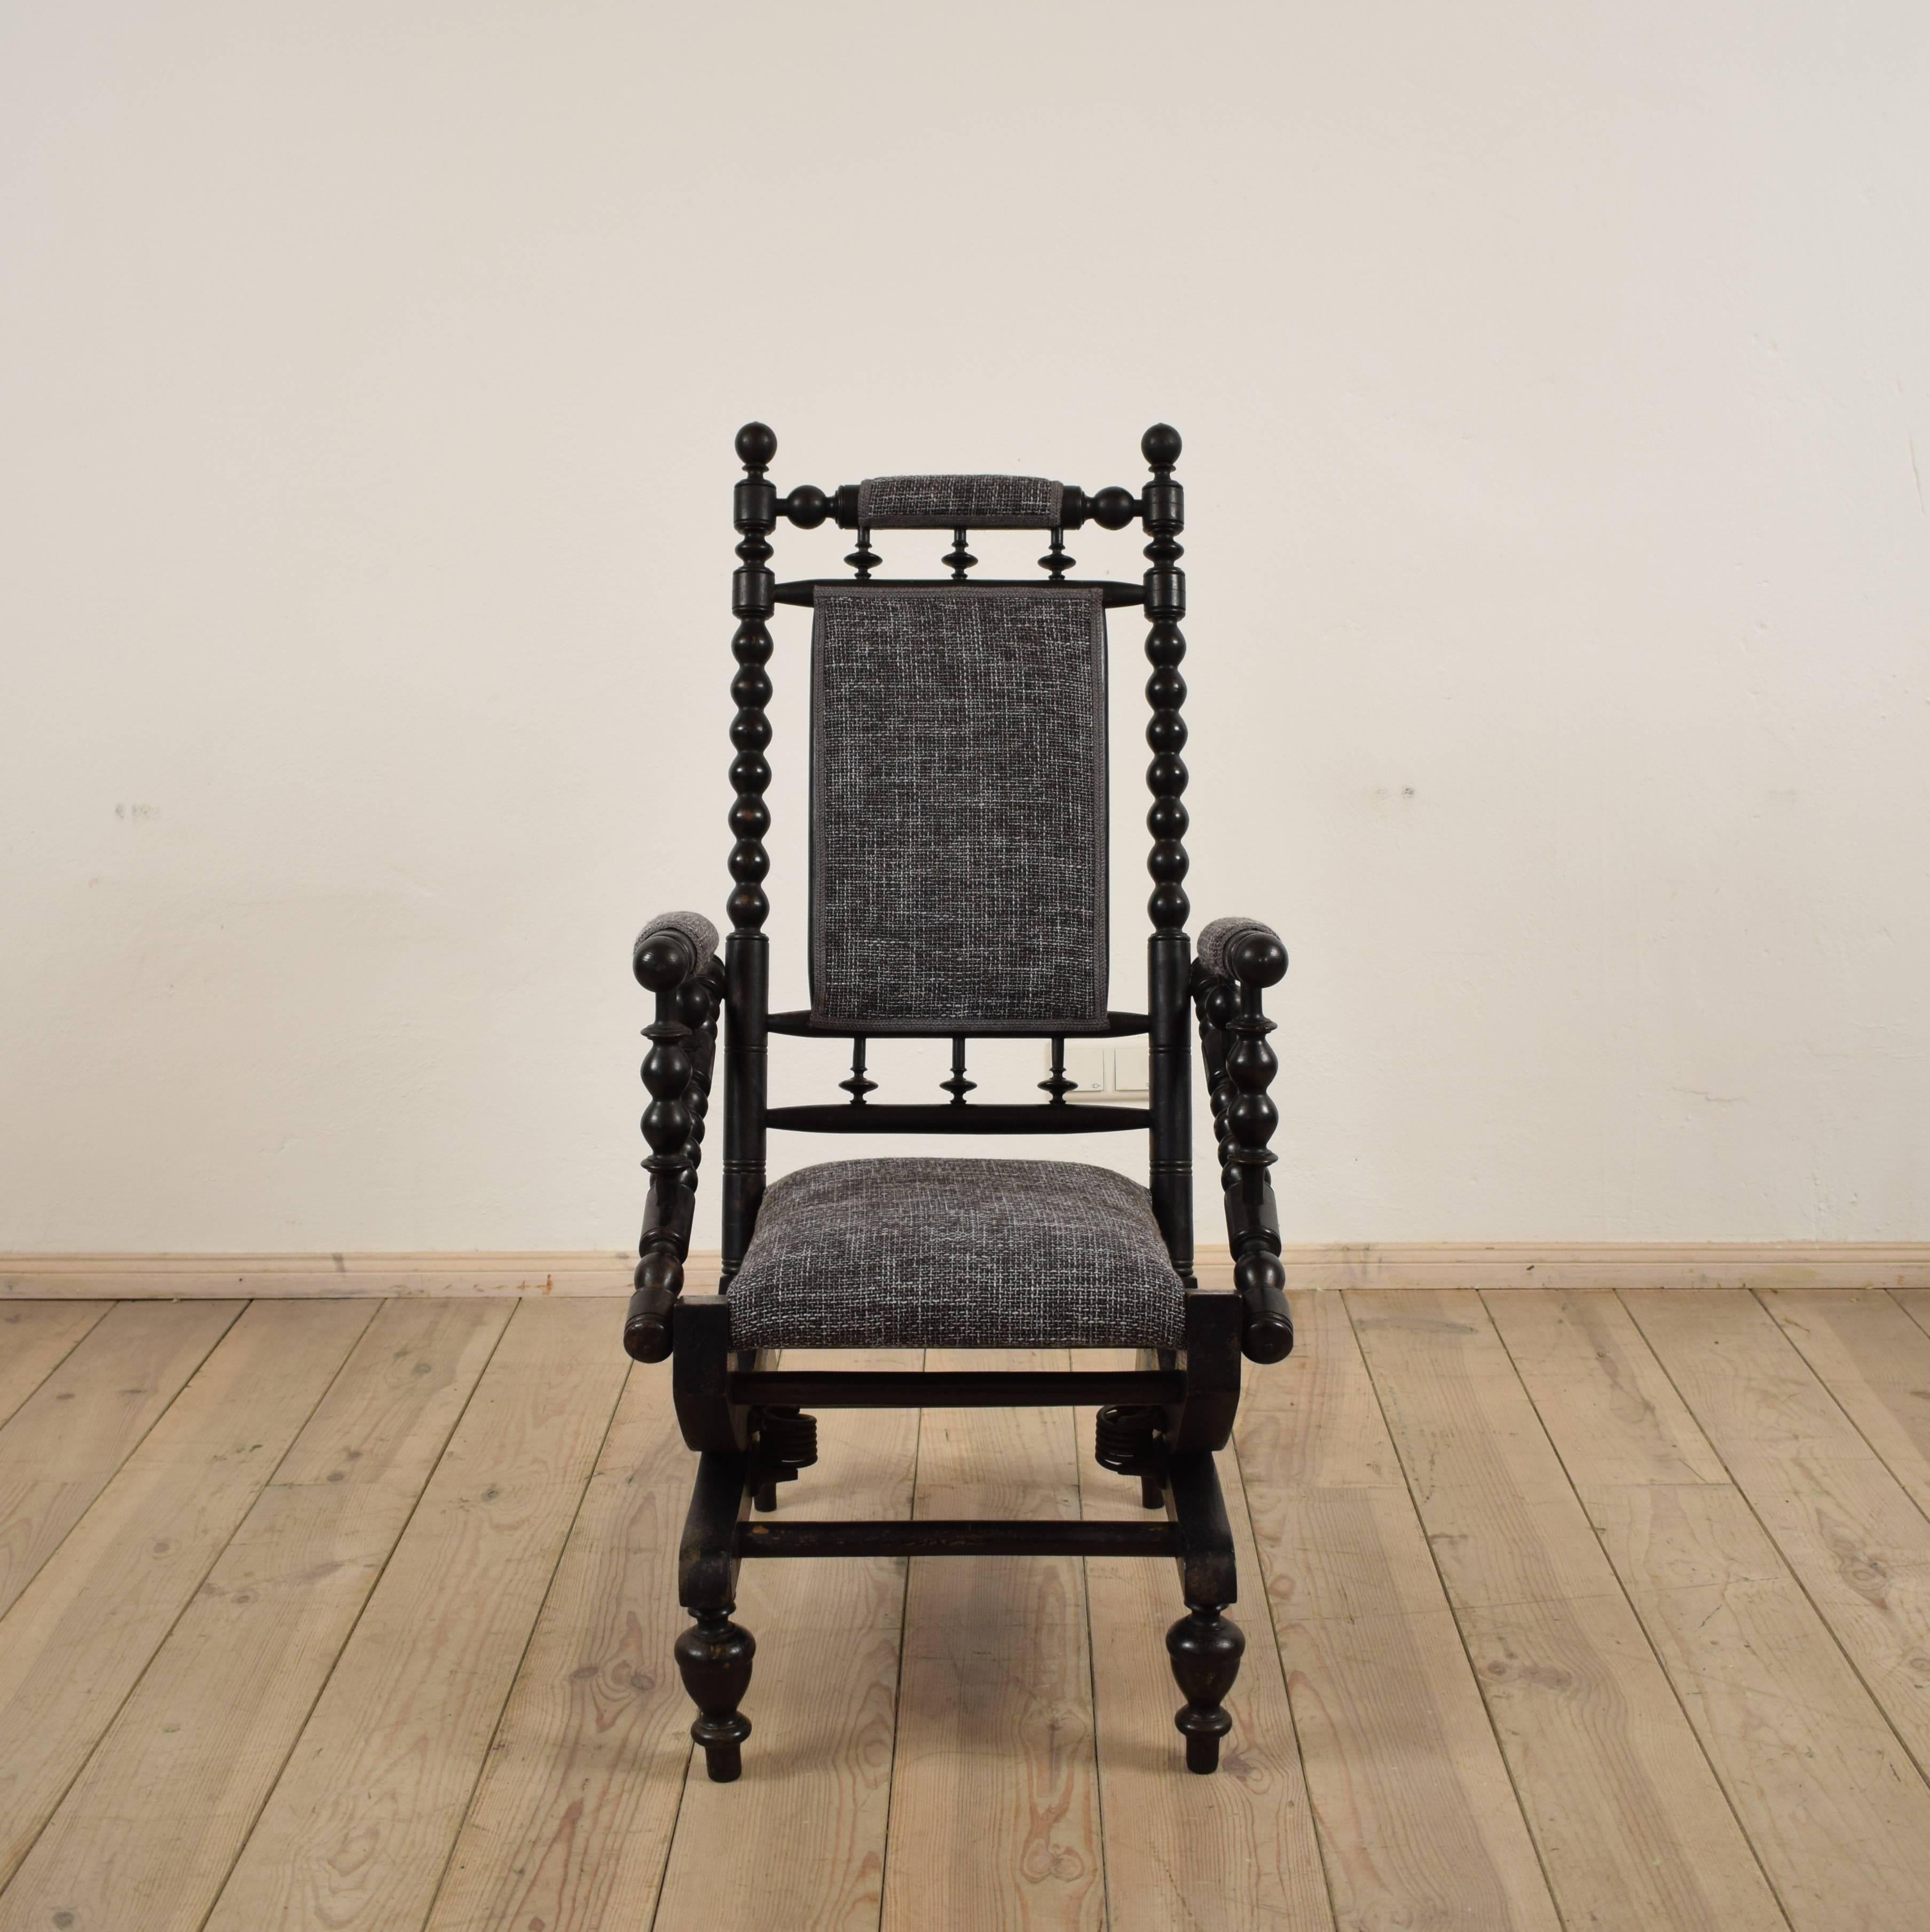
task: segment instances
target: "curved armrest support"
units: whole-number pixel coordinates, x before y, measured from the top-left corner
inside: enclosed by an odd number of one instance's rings
[[[1262,993],[1283,977],[1289,964],[1286,949],[1274,930],[1256,920],[1235,918],[1214,921],[1200,935],[1191,984],[1213,1108],[1235,1282],[1246,1309],[1241,1351],[1258,1364],[1282,1360],[1294,1346],[1292,1318],[1285,1298],[1277,1210],[1268,1171],[1276,1159],[1269,1144],[1279,1117],[1268,1091],[1278,1064],[1265,1036],[1274,1027],[1262,1011]]]
[[[671,1355],[672,1313],[683,1286],[723,990],[722,967],[716,956],[717,933],[710,922],[693,912],[662,914],[645,926],[633,945],[632,967],[638,980],[656,994],[656,1016],[644,1036],[652,1042],[641,1072],[650,1100],[641,1124],[651,1153],[643,1164],[652,1178],[624,1330],[625,1350],[640,1361],[662,1361]]]

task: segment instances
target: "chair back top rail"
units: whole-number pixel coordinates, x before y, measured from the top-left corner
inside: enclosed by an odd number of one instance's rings
[[[1038,580],[1007,578],[867,578],[864,580],[878,588],[896,590],[950,590],[965,581],[972,590],[1038,590]],[[1118,580],[1054,578],[1051,587],[1073,591],[1099,591],[1106,608],[1144,605],[1147,592],[1142,584]],[[814,608],[820,590],[846,592],[853,588],[853,580],[847,576],[782,581],[773,587],[773,602],[783,604]]]
[[[797,486],[774,502],[776,512],[797,528],[816,528],[828,519],[842,529],[1077,529],[1089,521],[1117,530],[1145,514],[1144,500],[1123,486],[1109,486],[1090,495],[1079,488],[1040,478],[996,476],[935,475],[868,479],[827,491],[811,484]]]

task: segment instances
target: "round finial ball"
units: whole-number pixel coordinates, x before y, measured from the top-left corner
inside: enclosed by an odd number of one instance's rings
[[[1170,425],[1163,423],[1153,424],[1142,438],[1142,454],[1150,466],[1169,467],[1178,463],[1183,446],[1180,434]]]
[[[778,445],[775,433],[763,422],[754,422],[745,424],[737,433],[735,441],[735,451],[740,461],[747,466],[760,467],[767,466],[775,457]]]
[[[640,984],[653,991],[665,991],[675,986],[693,969],[692,949],[688,939],[674,929],[659,928],[641,934],[633,950],[633,971]]]
[[[1238,935],[1227,949],[1227,964],[1236,977],[1247,983],[1264,988],[1278,983],[1288,970],[1288,956],[1283,944],[1274,934],[1262,929],[1253,929]]]

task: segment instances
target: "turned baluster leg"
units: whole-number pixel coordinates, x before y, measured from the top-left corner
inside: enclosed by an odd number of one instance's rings
[[[695,1610],[695,1623],[677,1637],[674,1652],[686,1691],[701,1713],[691,1727],[691,1736],[705,1750],[707,1773],[712,1782],[733,1782],[742,1773],[741,1745],[751,1732],[751,1724],[738,1708],[750,1683],[755,1645],[751,1634],[731,1619],[731,1605]]]
[[[1217,1768],[1220,1741],[1231,1729],[1232,1719],[1223,1706],[1236,1680],[1244,1646],[1244,1635],[1222,1612],[1237,1597],[1235,1553],[1222,1491],[1210,1452],[1172,1456],[1166,1474],[1169,1511],[1178,1533],[1181,1594],[1189,1612],[1169,1629],[1166,1640],[1175,1680],[1187,1701],[1174,1720],[1185,1742],[1187,1768],[1195,1774],[1208,1774]]]
[[[1187,1769],[1196,1774],[1209,1774],[1217,1769],[1220,1739],[1231,1730],[1232,1719],[1223,1706],[1235,1682],[1244,1647],[1242,1631],[1221,1614],[1222,1605],[1202,1604],[1189,1605],[1189,1614],[1171,1627],[1166,1640],[1175,1679],[1187,1701],[1174,1721],[1185,1738]]]

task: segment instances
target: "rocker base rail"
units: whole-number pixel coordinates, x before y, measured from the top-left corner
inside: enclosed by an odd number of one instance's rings
[[[736,1405],[776,1407],[944,1408],[986,1406],[1095,1407],[1117,1404],[1160,1406],[1179,1403],[1187,1394],[1187,1376],[1178,1370],[1051,1371],[995,1370],[905,1371],[751,1370],[731,1372],[728,1378],[728,1400]]]
[[[1180,1552],[1179,1532],[1171,1522],[1141,1523],[1097,1521],[1038,1522],[929,1519],[902,1520],[823,1520],[785,1523],[739,1522],[735,1537],[736,1551],[743,1557],[1003,1556],[1175,1556]]]

